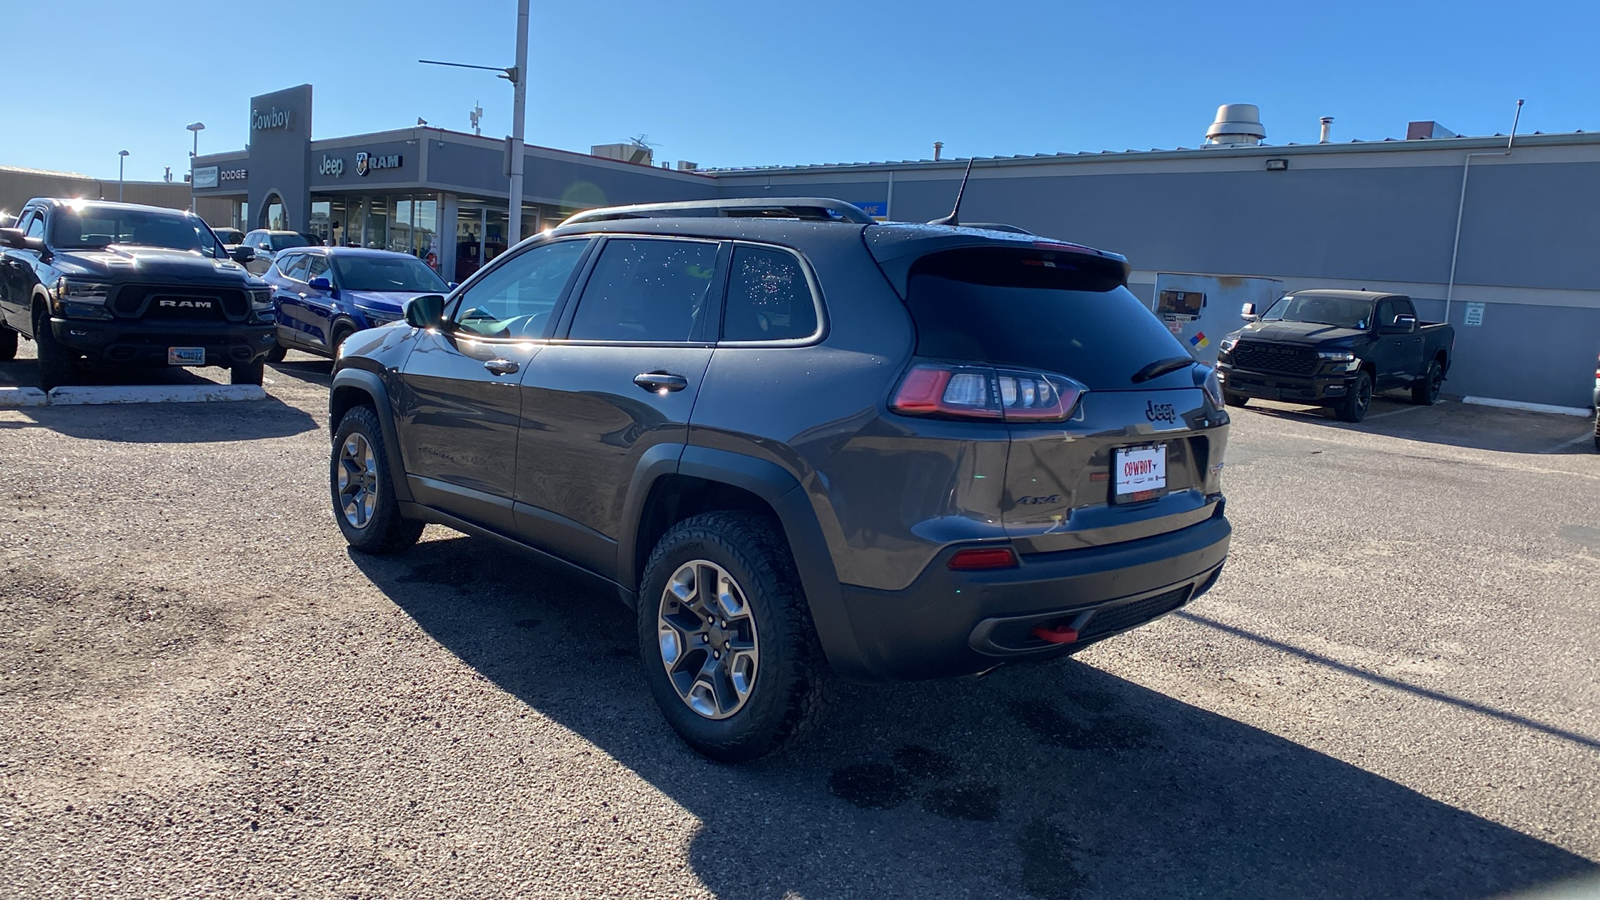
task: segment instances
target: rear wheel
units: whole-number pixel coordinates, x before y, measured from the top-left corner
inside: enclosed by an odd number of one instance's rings
[[[1363,371],[1358,373],[1355,381],[1351,384],[1346,398],[1334,408],[1337,417],[1344,421],[1354,423],[1362,421],[1370,408],[1373,394],[1373,385],[1370,375]]]
[[[419,541],[425,523],[401,518],[392,488],[393,481],[382,430],[376,413],[368,406],[356,406],[346,412],[338,424],[330,461],[330,491],[337,523],[348,544],[354,549],[368,554],[383,555],[406,549]]]
[[[1228,406],[1239,407],[1246,407],[1249,401],[1249,397],[1241,394],[1231,393],[1224,393],[1225,401]]]
[[[1432,405],[1437,402],[1444,378],[1443,366],[1436,360],[1432,360],[1429,364],[1427,369],[1422,378],[1412,386],[1412,399],[1415,404],[1422,405]]]
[[[74,379],[77,354],[56,340],[53,334],[48,317],[41,313],[34,318],[34,338],[39,371],[40,388],[47,391],[59,386],[70,384]]]
[[[638,603],[638,634],[648,684],[667,722],[692,748],[722,762],[740,762],[766,755],[798,737],[820,717],[826,701],[826,668],[787,543],[770,520],[750,513],[718,512],[695,516],[673,527],[657,544],[646,567]]]
[[[230,382],[235,385],[262,385],[264,378],[264,359],[259,357],[252,362],[233,365],[230,371]]]
[[[8,361],[14,359],[18,345],[18,333],[0,324],[0,361]]]

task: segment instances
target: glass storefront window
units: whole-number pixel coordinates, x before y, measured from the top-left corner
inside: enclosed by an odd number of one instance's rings
[[[414,200],[414,232],[417,238],[415,254],[437,271],[442,250],[436,243],[438,228],[438,201],[430,195],[423,195]]]
[[[313,200],[311,204],[310,220],[308,224],[308,233],[315,235],[322,239],[325,244],[331,242],[331,205],[329,201],[321,201]]]

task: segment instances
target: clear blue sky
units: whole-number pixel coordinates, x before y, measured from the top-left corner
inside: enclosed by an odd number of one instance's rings
[[[691,159],[707,167],[926,158],[938,139],[951,157],[1196,146],[1220,102],[1257,102],[1272,143],[1316,141],[1319,115],[1333,115],[1335,140],[1403,137],[1407,120],[1432,118],[1465,135],[1508,131],[1515,99],[1526,98],[1522,131],[1600,130],[1594,42],[1600,31],[1600,4],[1589,2],[1295,2],[1002,2],[587,0],[533,0],[528,142],[578,151],[645,132],[662,160]],[[129,149],[128,178],[159,179],[165,165],[186,171],[190,121],[203,120],[202,153],[243,147],[249,96],[305,82],[315,85],[314,137],[323,138],[409,126],[418,118],[464,132],[474,100],[485,109],[484,134],[510,133],[511,87],[489,73],[421,66],[418,57],[508,66],[514,59],[515,0],[186,2],[15,1],[6,3],[0,29],[8,36],[10,77],[0,92],[0,162],[116,178],[118,149]]]

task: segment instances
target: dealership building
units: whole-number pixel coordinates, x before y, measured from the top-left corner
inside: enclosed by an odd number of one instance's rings
[[[1274,278],[1286,290],[1316,287],[1393,291],[1414,297],[1421,317],[1455,325],[1457,362],[1445,387],[1449,393],[1573,408],[1589,406],[1600,336],[1600,134],[1572,133],[1462,138],[1431,122],[1411,122],[1399,140],[1272,145],[1260,120],[1206,125],[1200,116],[1194,149],[1059,154],[978,159],[961,207],[964,221],[1000,222],[1125,254],[1135,268],[1130,287],[1148,302],[1162,272]],[[305,85],[251,99],[249,150],[202,156],[196,161],[194,194],[226,201],[221,223],[314,232],[335,243],[386,247],[428,258],[444,275],[464,276],[504,247],[508,180],[504,141],[422,126],[380,133],[312,140],[312,88]],[[531,234],[579,209],[624,203],[742,197],[828,196],[853,202],[879,217],[924,222],[949,213],[967,160],[958,159],[700,170],[527,146],[522,234]]]

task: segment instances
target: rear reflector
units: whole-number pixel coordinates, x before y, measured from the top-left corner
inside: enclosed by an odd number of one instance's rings
[[[948,562],[948,569],[960,571],[985,570],[1012,568],[1018,565],[1017,557],[1010,547],[960,550]]]
[[[1032,628],[1032,634],[1036,637],[1049,643],[1062,644],[1075,642],[1079,636],[1076,630],[1068,626],[1049,627],[1042,625]]]

